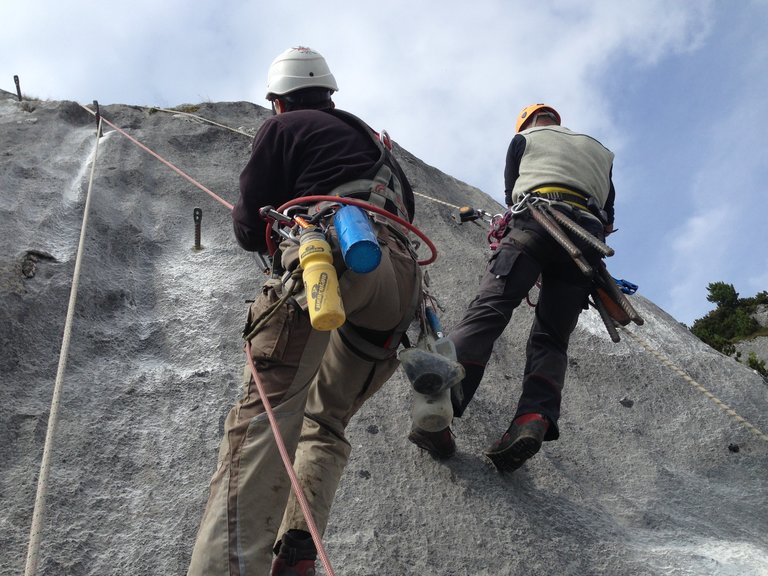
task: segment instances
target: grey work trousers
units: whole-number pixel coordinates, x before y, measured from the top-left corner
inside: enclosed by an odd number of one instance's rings
[[[322,332],[312,329],[307,312],[292,298],[251,341],[253,361],[279,423],[282,436],[320,533],[324,533],[333,499],[351,450],[344,431],[353,415],[391,376],[399,365],[394,350],[381,359],[375,359],[352,348],[338,331]],[[271,428],[248,365],[244,372],[244,396],[228,413],[219,452],[218,466],[210,484],[210,494],[195,544],[188,576],[263,576],[269,573],[274,544],[287,529],[308,529],[280,457]],[[384,228],[379,226],[378,235],[383,260],[373,272],[359,275],[337,264],[342,299],[348,322],[372,334],[386,334],[414,316],[421,291],[421,270],[405,246]],[[254,319],[280,298],[282,287],[278,281],[269,281],[250,308],[249,315]]]
[[[456,347],[458,361],[465,367],[466,376],[462,382],[460,394],[454,395],[454,416],[461,416],[477,390],[492,352],[494,344],[511,320],[514,311],[541,276],[541,288],[526,348],[526,360],[522,382],[522,390],[514,417],[529,413],[540,413],[551,422],[545,440],[554,440],[560,436],[557,424],[560,414],[561,397],[567,366],[567,353],[570,336],[575,328],[581,311],[586,307],[593,280],[582,273],[564,249],[526,212],[511,219],[511,230],[491,257],[475,298],[471,302],[463,318],[448,335]],[[576,221],[599,239],[604,240],[602,227],[597,220],[585,216],[579,219],[576,211]],[[600,259],[594,250],[577,241],[584,255],[596,266]]]

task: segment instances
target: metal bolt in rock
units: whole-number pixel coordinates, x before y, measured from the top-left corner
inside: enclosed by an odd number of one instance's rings
[[[93,104],[95,109],[95,118],[97,127],[98,137],[101,138],[103,134],[100,121],[101,121],[99,105],[97,100],[93,100]]]
[[[193,217],[195,225],[195,250],[201,250],[201,231],[202,209],[200,208],[195,208],[193,212]]]

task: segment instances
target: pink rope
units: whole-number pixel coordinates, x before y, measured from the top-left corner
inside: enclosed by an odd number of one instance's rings
[[[231,211],[233,209],[233,205],[227,202],[203,185],[147,147],[102,116],[101,119],[107,124],[130,140],[135,144],[153,156],[161,162],[202,190]]]
[[[308,527],[313,539],[319,557],[328,576],[335,576],[311,512],[310,508],[295,472],[290,457],[287,452],[273,411],[257,372],[251,353],[251,343],[246,342],[246,352],[251,373],[260,396],[270,423],[280,455],[291,482],[292,487],[307,522]]]

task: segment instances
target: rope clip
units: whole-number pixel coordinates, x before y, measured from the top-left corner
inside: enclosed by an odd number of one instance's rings
[[[490,214],[483,210],[468,206],[459,207],[458,216],[454,215],[451,217],[460,224],[467,222],[472,222],[479,226],[478,220],[483,220],[490,221]]]

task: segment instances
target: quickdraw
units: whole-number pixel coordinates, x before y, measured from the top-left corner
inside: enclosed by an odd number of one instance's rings
[[[490,250],[495,251],[498,247],[508,231],[508,227],[512,217],[512,211],[508,211],[503,214],[497,214],[492,217],[490,221],[490,229],[487,236]]]

